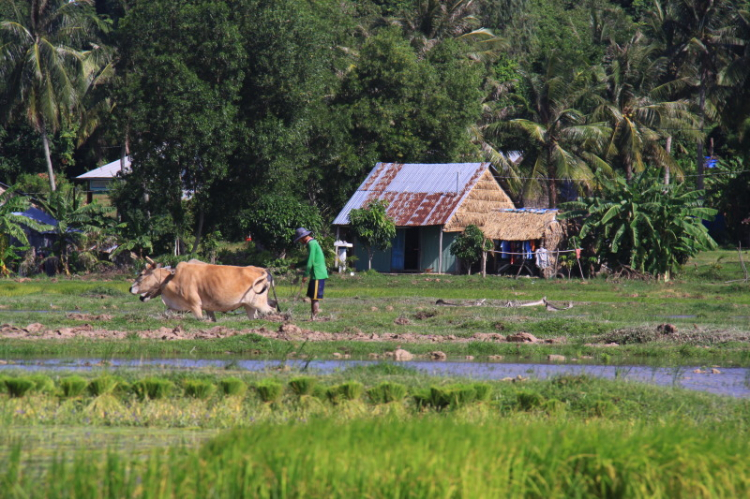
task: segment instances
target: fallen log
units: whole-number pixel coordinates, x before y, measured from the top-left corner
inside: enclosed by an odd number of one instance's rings
[[[545,306],[548,311],[561,311],[573,308],[573,303],[569,301],[567,307],[559,307],[551,303],[545,297],[540,300],[531,302],[519,303],[508,301],[500,307],[509,308],[513,308],[537,306]],[[468,304],[462,304],[450,302],[441,299],[437,299],[436,305],[445,306],[467,307],[476,306],[481,306],[485,305],[486,299],[482,299]]]

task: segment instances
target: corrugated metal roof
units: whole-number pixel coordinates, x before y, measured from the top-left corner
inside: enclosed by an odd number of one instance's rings
[[[371,201],[381,199],[389,201],[387,213],[399,227],[416,226],[443,225],[449,220],[484,172],[489,168],[491,163],[413,164],[391,163],[378,163],[334,220],[333,225],[347,225],[349,221],[348,216],[351,210],[363,208]]]
[[[121,160],[117,160],[78,176],[75,178],[81,180],[104,179],[108,179],[115,178],[121,170]],[[126,172],[129,170],[131,162],[130,157],[125,157],[124,166]]]

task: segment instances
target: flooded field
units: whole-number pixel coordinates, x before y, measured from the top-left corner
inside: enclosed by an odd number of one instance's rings
[[[750,397],[750,369],[745,368],[693,366],[663,367],[562,364],[479,362],[450,362],[411,361],[399,362],[400,366],[413,368],[425,374],[444,377],[451,376],[481,380],[502,380],[508,378],[544,379],[556,376],[584,374],[595,377],[643,382],[663,386],[672,386],[722,395],[745,398]],[[288,360],[284,362],[276,360],[208,359],[112,359],[106,360],[92,358],[71,360],[51,359],[26,359],[8,360],[6,364],[0,366],[0,370],[50,371],[93,371],[106,369],[223,369],[228,367],[253,371],[271,371],[285,365],[291,369],[316,374],[327,374],[357,366],[378,364],[376,361],[334,360]]]

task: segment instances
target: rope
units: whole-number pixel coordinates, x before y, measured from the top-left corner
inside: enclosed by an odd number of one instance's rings
[[[530,254],[534,255],[536,251],[518,253],[506,251],[488,250],[489,253],[495,253],[509,255],[520,256],[524,256]],[[546,250],[550,253],[566,253],[577,252],[576,248],[571,250]]]

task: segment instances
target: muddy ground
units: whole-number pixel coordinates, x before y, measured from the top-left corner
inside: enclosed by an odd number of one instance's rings
[[[254,334],[267,338],[284,341],[351,341],[374,342],[429,343],[507,342],[560,344],[569,341],[564,337],[542,339],[525,332],[505,335],[500,333],[475,333],[471,335],[400,333],[370,333],[354,328],[339,333],[321,332],[311,328],[315,323],[306,321],[301,326],[287,321],[287,316],[279,315],[266,316],[266,320],[279,323],[279,327],[274,329],[266,327],[241,329],[234,329],[218,325],[194,331],[186,331],[180,326],[173,328],[164,327],[152,330],[134,331],[122,331],[106,329],[96,325],[97,322],[112,318],[105,315],[94,315],[78,314],[74,317],[85,322],[79,326],[51,329],[40,323],[33,323],[23,327],[6,324],[0,325],[0,337],[11,339],[47,340],[86,339],[116,339],[135,338],[161,340],[185,340],[225,338],[239,335]],[[700,345],[712,345],[730,342],[750,342],[750,337],[696,327],[689,330],[680,331],[672,324],[662,324],[655,328],[625,328],[603,335],[591,338],[588,345],[612,346],[658,342]]]

